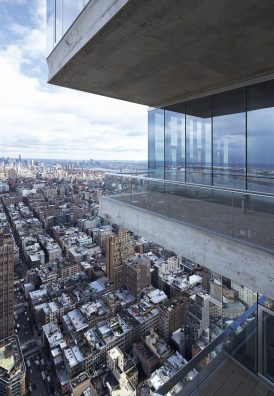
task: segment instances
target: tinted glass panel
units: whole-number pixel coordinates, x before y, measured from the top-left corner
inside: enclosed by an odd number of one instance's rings
[[[212,165],[211,128],[211,97],[191,101],[186,103],[186,182],[204,184],[211,184],[212,180],[211,169]]]
[[[80,13],[84,7],[87,2],[88,1],[78,0],[73,0],[75,1],[67,0],[63,0],[63,34],[66,32]]]
[[[184,112],[185,106],[181,105],[182,106],[171,106],[165,110],[165,178],[169,180],[185,181],[185,116]]]
[[[274,353],[274,315],[267,312],[263,312],[262,323],[262,360],[262,374],[273,383],[274,381],[274,363],[273,359]]]
[[[47,25],[46,29],[47,39],[47,53],[50,53],[54,46],[54,31],[55,29],[54,24],[55,26],[54,17],[54,0],[48,0],[47,3]]]
[[[148,145],[149,145],[148,149],[149,155],[148,154],[149,161],[148,165],[149,171],[149,176],[156,178],[164,178],[164,110],[158,109],[149,111],[148,116],[148,139],[149,137]]]
[[[245,110],[246,106],[245,101],[245,90],[244,88],[212,96],[213,98],[213,185],[229,186],[241,189],[245,189],[245,160],[246,156],[245,149]]]
[[[61,39],[62,35],[62,0],[56,0],[56,4],[55,29],[56,29],[55,34],[56,34],[55,38],[55,42],[57,42]]]
[[[274,193],[274,81],[273,81],[263,83],[254,85],[247,88],[247,96],[248,100],[247,107],[247,167],[248,177],[247,181],[248,189],[253,190]]]

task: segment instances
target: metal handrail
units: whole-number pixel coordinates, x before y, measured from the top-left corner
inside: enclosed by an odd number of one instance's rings
[[[182,368],[169,380],[157,390],[157,394],[161,395],[165,395],[180,381],[192,370],[196,367],[198,363],[202,361],[211,352],[226,338],[231,334],[234,333],[237,328],[247,319],[256,312],[257,308],[257,302],[250,307],[246,311],[209,344],[193,358]],[[259,304],[263,304],[267,298],[266,296],[261,296],[258,302]]]

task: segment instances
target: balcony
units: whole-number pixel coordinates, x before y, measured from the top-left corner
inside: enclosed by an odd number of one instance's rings
[[[74,22],[80,14],[84,8],[90,0],[76,0],[72,1],[64,0],[48,0],[47,3],[47,53],[50,54],[54,48],[62,38],[70,27]]]
[[[105,189],[106,195],[101,198],[100,209],[100,214],[108,219],[173,251],[209,269],[273,298],[274,276],[274,197],[270,195],[249,192],[208,186],[196,185],[123,174],[107,174]]]
[[[48,1],[48,25],[54,27],[49,29],[49,47],[54,48],[47,59],[49,68],[49,83],[106,96],[157,107],[183,99],[191,98],[248,84],[273,78],[274,72],[274,56],[272,45],[274,38],[273,22],[274,14],[274,3],[269,0],[259,2],[254,0],[233,2],[227,0],[200,1],[195,3],[184,0],[170,3],[164,0],[101,0],[83,1],[55,0],[55,13],[51,7],[52,1]]]
[[[155,390],[157,395],[182,396],[196,395],[203,396],[211,395],[258,396],[270,396],[274,395],[273,384],[267,382],[257,375],[260,362],[258,361],[260,342],[258,344],[257,308],[257,304],[255,304],[236,320],[208,345],[202,350],[162,386]],[[259,300],[259,303],[266,299],[263,295]]]

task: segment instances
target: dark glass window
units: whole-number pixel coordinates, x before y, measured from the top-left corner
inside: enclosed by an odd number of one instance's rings
[[[247,186],[249,190],[260,191],[274,193],[274,81],[270,81],[247,87],[247,176]]]
[[[206,184],[212,184],[212,179],[211,170],[212,166],[211,127],[211,97],[194,100],[186,103],[186,181],[191,183]]]
[[[148,162],[149,176],[156,178],[164,178],[164,110],[160,109],[157,109],[149,111],[148,116],[148,156],[149,160]]]
[[[169,180],[185,181],[185,107],[183,103],[179,105],[169,106],[165,111],[165,178]]]
[[[245,122],[246,97],[244,88],[242,88],[213,96],[213,184],[221,186],[229,186],[241,189],[245,189],[246,181],[245,182],[246,141],[245,137],[246,133]]]

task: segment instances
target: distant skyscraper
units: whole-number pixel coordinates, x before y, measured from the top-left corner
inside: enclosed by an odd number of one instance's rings
[[[124,281],[124,261],[132,255],[134,254],[133,245],[129,235],[128,231],[120,229],[117,235],[111,235],[106,237],[106,268],[107,276],[113,281],[115,290],[122,288]]]
[[[13,314],[14,302],[14,249],[12,236],[9,230],[1,228],[0,231],[0,340],[9,336],[13,334],[14,330]]]

